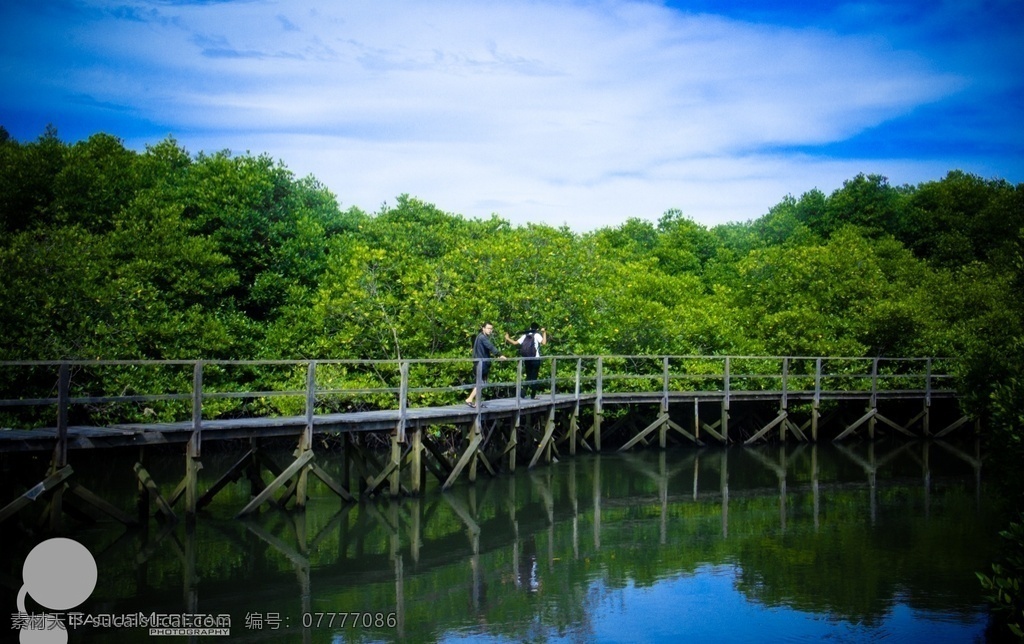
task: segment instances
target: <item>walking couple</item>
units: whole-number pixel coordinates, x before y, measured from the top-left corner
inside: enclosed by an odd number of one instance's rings
[[[532,392],[536,391],[537,386],[535,382],[538,378],[541,361],[540,356],[540,345],[547,343],[546,328],[540,328],[537,323],[532,323],[529,330],[523,332],[518,339],[514,339],[505,333],[506,342],[520,347],[520,354],[525,358],[524,362],[526,381],[531,382],[529,386]],[[482,326],[473,343],[473,352],[474,366],[479,365],[480,373],[479,382],[485,382],[488,378],[492,357],[496,353],[499,359],[507,359],[497,349],[491,341],[490,337],[493,332],[493,326],[490,322]],[[465,402],[471,407],[475,407],[479,387],[475,386]]]

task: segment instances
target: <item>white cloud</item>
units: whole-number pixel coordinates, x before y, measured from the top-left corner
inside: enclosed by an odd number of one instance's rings
[[[70,81],[68,90],[108,104],[126,105],[151,121],[167,126],[188,149],[268,151],[299,174],[314,173],[345,202],[370,210],[404,192],[468,216],[487,216],[493,211],[514,221],[566,222],[581,230],[678,207],[705,223],[753,217],[812,178],[829,177],[836,166],[773,156],[764,150],[837,141],[958,91],[964,80],[933,70],[914,53],[895,51],[884,41],[821,31],[755,25],[707,15],[688,15],[654,4],[620,1],[598,3],[528,2],[479,3],[470,0],[424,3],[369,1],[329,4],[311,1],[166,5],[136,1],[135,20],[105,20],[80,24],[69,46],[86,48],[101,63]]]

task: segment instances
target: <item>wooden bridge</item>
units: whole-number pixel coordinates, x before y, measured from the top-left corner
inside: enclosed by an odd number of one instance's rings
[[[969,422],[957,407],[950,360],[937,358],[868,358],[721,356],[559,356],[543,358],[542,380],[524,381],[522,359],[493,361],[490,382],[484,382],[470,360],[138,361],[0,362],[0,421],[20,427],[0,429],[0,454],[11,460],[28,451],[52,454],[44,478],[0,509],[0,523],[40,498],[49,498],[46,515],[58,529],[66,494],[128,524],[149,518],[151,505],[162,517],[177,519],[174,507],[182,500],[189,519],[227,485],[246,477],[252,499],[238,514],[247,515],[266,503],[305,505],[310,474],[347,502],[360,496],[421,494],[429,470],[446,490],[463,476],[474,483],[481,468],[491,475],[515,469],[520,460],[530,467],[583,449],[598,452],[613,447],[622,451],[655,442],[664,449],[671,440],[696,445],[776,440],[818,441],[824,431],[837,442],[861,433],[871,440],[881,430],[916,438],[941,438]],[[71,478],[70,451],[138,447],[139,519],[115,508]],[[146,447],[184,445],[185,472],[172,494],[164,495],[142,463]],[[248,451],[202,494],[197,481],[204,441],[248,441]],[[273,438],[295,440],[294,460],[283,468],[267,456],[262,445]],[[317,444],[343,451],[341,480],[316,463]],[[932,431],[932,407],[945,401],[955,409],[955,421]],[[473,386],[481,387],[480,405],[472,408],[461,401]],[[373,448],[374,442],[391,447],[383,463]],[[641,428],[635,421],[653,415]]]

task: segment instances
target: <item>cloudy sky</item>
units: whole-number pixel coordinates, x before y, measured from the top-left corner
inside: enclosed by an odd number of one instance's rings
[[[299,0],[3,0],[0,10],[0,122],[17,140],[32,141],[51,123],[66,142],[107,131],[138,151],[171,135],[192,154],[228,149],[236,153],[269,154],[301,177],[312,173],[333,191],[341,204],[374,212],[403,192],[461,215],[561,225],[584,231],[638,217],[654,220],[672,207],[705,225],[757,218],[784,197],[816,188],[829,193],[860,172],[886,175],[892,185],[940,179],[952,168],[1019,183],[1024,180],[1024,8],[1023,0],[737,1],[557,0],[329,1]]]

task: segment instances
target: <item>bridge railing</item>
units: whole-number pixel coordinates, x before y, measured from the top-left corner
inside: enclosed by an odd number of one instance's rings
[[[465,357],[409,360],[128,360],[18,361],[0,362],[0,428],[53,427],[55,416],[60,423],[103,425],[130,422],[201,422],[208,419],[267,416],[308,416],[382,409],[396,410],[458,404],[475,385],[474,361]],[[487,398],[524,397],[529,391],[543,397],[562,394],[595,395],[636,392],[709,392],[778,391],[784,396],[793,393],[823,393],[841,391],[921,391],[925,395],[953,388],[953,360],[938,358],[781,357],[775,356],[569,356],[543,356],[539,378],[533,382],[526,379],[523,359],[494,360],[482,394]]]

